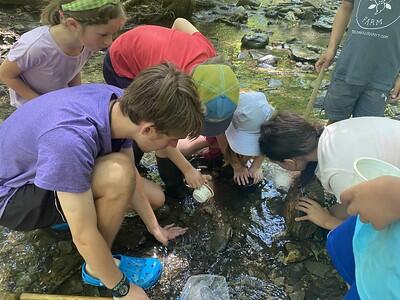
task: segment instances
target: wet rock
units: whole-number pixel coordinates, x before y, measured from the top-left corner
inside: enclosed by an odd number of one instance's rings
[[[299,183],[297,182],[293,185],[289,191],[285,200],[284,216],[288,234],[293,238],[299,240],[310,238],[317,229],[318,227],[313,223],[308,221],[296,222],[294,218],[304,215],[304,214],[296,209],[297,202],[300,197],[306,197],[315,200],[323,205],[324,205],[324,191],[321,185],[317,179],[315,179],[304,188],[300,187]]]
[[[333,23],[334,17],[332,16],[321,16],[319,19],[312,24],[312,28],[322,32],[331,32],[332,30]]]
[[[257,32],[249,32],[251,33],[247,33],[242,37],[241,42],[241,44],[243,48],[257,49],[262,49],[266,47],[264,46],[267,46],[269,42],[269,34]]]
[[[305,261],[305,266],[310,273],[317,276],[321,278],[324,278],[326,273],[331,270],[330,266],[327,265],[319,262],[307,261],[306,263]]]
[[[276,67],[278,63],[279,59],[278,57],[270,54],[268,54],[258,59],[258,63],[260,66],[261,62],[263,64],[267,64],[271,66]]]
[[[242,6],[237,7],[232,5],[222,4],[218,4],[211,10],[202,10],[198,11],[193,15],[193,19],[197,21],[206,22],[220,22],[237,27],[240,27],[240,25],[246,23],[248,19],[248,14],[246,9]]]
[[[0,276],[0,290],[4,291],[25,292],[36,292],[41,293],[54,291],[68,278],[79,270],[82,261],[78,253],[72,245],[70,240],[64,241],[60,241],[57,236],[48,231],[38,230],[26,233],[8,231],[7,229],[1,227],[0,238],[2,245],[0,252],[1,261]]]
[[[274,18],[274,19],[279,17],[279,13],[276,9],[272,8],[267,8],[269,9],[265,10],[265,16],[268,18]]]
[[[319,56],[320,55],[316,53],[301,46],[297,45],[291,45],[290,48],[291,58],[296,61],[301,62],[305,62],[314,63],[318,60]]]
[[[275,299],[277,300],[282,299],[287,299],[287,295],[285,293],[283,289],[268,281],[264,281],[258,278],[250,276],[242,275],[237,278],[229,282],[231,299],[243,300],[252,299]]]
[[[277,89],[282,86],[282,81],[277,79],[270,79],[268,82],[268,88],[273,89]]]
[[[195,2],[195,6],[196,10],[205,9],[211,9],[217,6],[217,1],[213,0],[196,0]]]
[[[323,0],[304,0],[303,2],[303,6],[306,6],[304,7],[310,6],[316,9],[322,8],[321,7],[323,3]]]
[[[305,298],[305,292],[304,290],[300,290],[289,294],[290,300],[304,300]]]
[[[306,8],[302,8],[302,11],[298,16],[300,19],[309,21],[313,21],[317,18],[318,14],[312,7],[304,7]]]
[[[260,7],[261,3],[260,0],[239,0],[236,5],[239,6],[245,6],[256,7]]]
[[[190,18],[193,12],[194,8],[194,4],[193,0],[168,0],[164,1],[150,0],[129,0],[125,2],[125,7],[130,17],[127,23],[126,28],[132,27],[136,24],[149,23],[155,23],[168,20],[173,20],[178,17]]]
[[[209,243],[209,247],[211,252],[213,253],[217,253],[221,252],[226,249],[227,245],[229,241],[232,236],[232,228],[229,226],[224,226],[224,227],[217,230],[214,234]]]
[[[289,11],[289,12],[285,14],[284,19],[290,22],[298,21],[297,20],[297,18],[294,12],[293,11]]]

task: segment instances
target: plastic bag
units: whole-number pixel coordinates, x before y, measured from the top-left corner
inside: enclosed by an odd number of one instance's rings
[[[186,283],[182,292],[180,300],[230,300],[229,292],[225,277],[216,275],[202,274],[204,275],[199,275],[191,276]]]

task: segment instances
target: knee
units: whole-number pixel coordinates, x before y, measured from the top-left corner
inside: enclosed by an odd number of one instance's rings
[[[116,197],[129,198],[133,196],[135,189],[135,185],[136,179],[135,174],[135,170],[133,166],[133,163],[129,157],[123,154],[115,153],[112,158],[108,162],[105,169],[105,174],[104,187],[107,194],[111,196]]]
[[[161,188],[159,189],[157,189],[153,194],[153,196],[150,202],[153,209],[154,210],[161,208],[164,205],[165,201],[165,195]]]

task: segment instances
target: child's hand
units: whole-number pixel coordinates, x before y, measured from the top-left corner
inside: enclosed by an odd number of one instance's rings
[[[263,178],[263,173],[261,168],[256,168],[250,167],[248,171],[249,171],[249,176],[253,178],[253,183],[255,184],[262,180]]]
[[[186,182],[189,186],[193,188],[197,188],[201,187],[205,182],[206,184],[206,179],[199,171],[192,167],[189,170],[184,173],[184,175]]]
[[[173,226],[176,224],[171,224],[169,225],[168,225],[163,228],[159,226],[154,230],[151,233],[157,240],[165,246],[168,244],[168,241],[174,239],[179,236],[184,234],[187,230],[189,228],[182,228],[177,226]]]
[[[321,55],[317,62],[315,64],[315,68],[317,72],[320,72],[321,68],[324,68],[326,71],[328,68],[332,63],[335,56],[335,51],[330,50],[332,49],[327,49],[327,51]]]
[[[400,76],[399,74],[396,80],[393,88],[391,92],[391,97],[390,95],[389,101],[390,103],[394,103],[398,101],[400,98]]]
[[[249,172],[247,168],[243,166],[239,165],[241,166],[234,167],[234,182],[238,184],[239,185],[245,185],[249,184]]]
[[[341,201],[345,204],[348,204],[347,211],[348,214],[353,215],[359,214],[362,221],[371,223],[378,230],[382,229],[389,224],[394,222],[400,219],[400,200],[399,196],[400,184],[400,179],[388,176],[383,176],[372,180],[355,185],[342,192],[340,196]]]
[[[315,201],[308,198],[300,198],[296,206],[296,209],[305,213],[305,216],[297,217],[296,216],[295,221],[306,221],[304,220],[310,221],[315,224],[321,227],[328,229],[332,229],[333,227],[329,225],[332,219],[336,219],[329,212],[326,208],[321,207],[321,205]]]

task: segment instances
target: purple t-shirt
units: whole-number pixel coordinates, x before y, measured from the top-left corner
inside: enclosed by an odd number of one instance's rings
[[[42,189],[75,193],[87,191],[91,184],[90,180],[95,160],[100,156],[117,151],[122,147],[131,147],[132,140],[112,140],[109,116],[109,108],[111,100],[119,97],[123,94],[123,90],[109,85],[101,84],[85,84],[80,86],[58,90],[41,96],[27,103],[17,110],[0,125],[0,200],[0,218],[10,197],[18,188],[28,184],[34,184]]]
[[[52,37],[48,26],[41,26],[30,31],[22,35],[18,41],[14,44],[7,56],[8,60],[16,62],[21,72],[20,75],[21,79],[37,93],[42,94],[59,89],[66,88],[71,80],[80,72],[92,53],[89,49],[84,48],[79,56],[70,56],[64,53]],[[18,108],[27,101],[10,88],[10,104]]]

